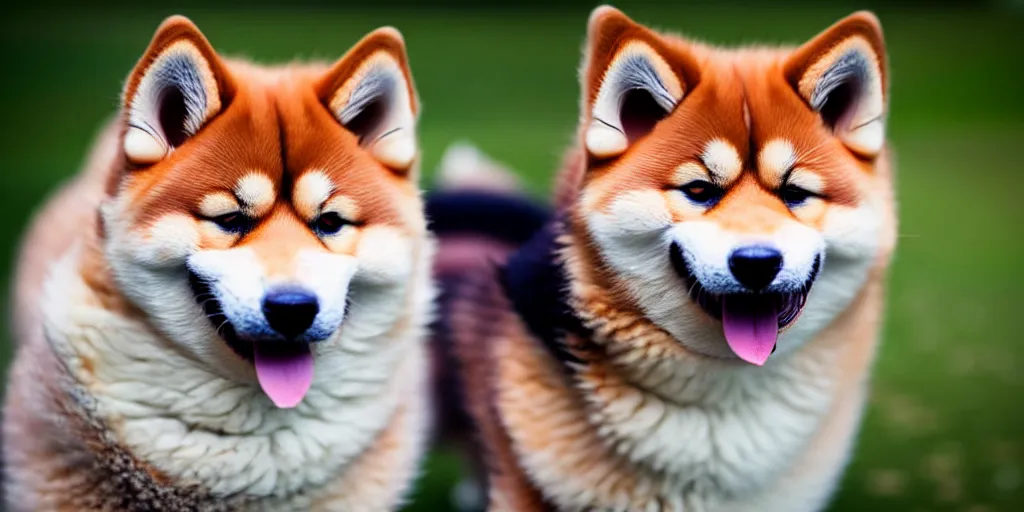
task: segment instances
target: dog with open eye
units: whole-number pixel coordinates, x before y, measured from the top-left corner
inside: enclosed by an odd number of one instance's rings
[[[18,345],[7,391],[3,429],[6,501],[8,510],[388,510],[401,504],[416,474],[426,440],[428,405],[425,336],[433,293],[430,271],[433,243],[427,231],[418,186],[417,101],[401,35],[389,27],[371,32],[333,65],[311,63],[268,67],[220,57],[192,22],[176,16],[164,21],[127,81],[120,114],[101,135],[83,172],[44,207],[24,242],[16,279],[14,328]]]
[[[550,220],[529,242],[508,235],[501,222],[449,222],[439,233],[438,269],[450,269],[445,260],[467,257],[475,240],[504,263],[496,276],[489,260],[460,264],[461,277],[444,282],[441,333],[453,346],[465,406],[478,435],[491,510],[549,510],[806,511],[824,508],[848,460],[866,397],[866,385],[880,330],[886,270],[895,245],[895,214],[891,166],[884,135],[888,99],[886,55],[880,25],[870,13],[855,13],[797,48],[718,48],[646,28],[611,7],[600,7],[591,15],[582,70],[582,110],[578,142],[563,166]],[[477,209],[465,218],[517,220],[509,193],[489,202],[482,197],[493,192],[463,190],[435,198],[438,203]]]

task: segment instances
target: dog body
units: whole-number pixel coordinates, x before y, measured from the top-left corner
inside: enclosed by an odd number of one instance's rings
[[[891,171],[884,139],[887,72],[880,28],[872,15],[860,13],[843,20],[799,49],[718,49],[650,31],[607,6],[592,14],[583,69],[583,110],[579,148],[571,151],[559,179],[553,216],[543,231],[509,255],[498,279],[485,263],[446,294],[446,323],[458,357],[465,402],[484,449],[491,510],[818,510],[825,506],[848,459],[866,396],[866,383],[880,328],[886,269],[896,241]],[[441,236],[439,263],[449,256],[446,237]]]
[[[126,85],[122,114],[101,136],[85,170],[41,211],[23,246],[15,292],[17,355],[11,373],[4,414],[5,495],[11,510],[388,510],[401,504],[417,473],[428,425],[427,356],[423,343],[433,293],[429,264],[433,251],[416,185],[415,99],[401,36],[391,28],[372,32],[334,65],[300,64],[271,68],[219,58],[192,22],[175,16],[164,23]]]

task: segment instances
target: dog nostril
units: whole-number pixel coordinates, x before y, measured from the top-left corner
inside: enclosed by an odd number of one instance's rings
[[[287,338],[295,338],[305,332],[312,324],[319,310],[318,299],[312,292],[297,288],[283,288],[270,291],[265,295],[262,306],[263,313],[271,328]]]
[[[768,286],[775,278],[781,270],[783,262],[782,254],[776,249],[766,246],[749,246],[736,249],[730,256],[728,262],[731,273],[742,285],[753,291],[759,291]]]

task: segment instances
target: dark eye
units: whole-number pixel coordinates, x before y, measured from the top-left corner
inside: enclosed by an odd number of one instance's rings
[[[810,198],[818,195],[800,187],[793,185],[785,185],[779,192],[779,196],[787,206],[792,207],[800,206]]]
[[[331,235],[340,231],[343,227],[349,223],[338,214],[334,212],[328,212],[321,215],[314,221],[313,226],[314,230],[323,235]]]
[[[704,180],[696,180],[683,185],[680,189],[691,201],[697,204],[710,207],[717,203],[724,193],[724,190],[720,187]]]
[[[232,233],[240,233],[245,232],[252,228],[254,220],[239,212],[233,212],[209,219],[220,227],[224,231]]]

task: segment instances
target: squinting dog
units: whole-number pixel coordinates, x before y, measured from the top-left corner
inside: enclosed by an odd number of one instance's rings
[[[221,58],[191,21],[174,16],[163,23],[127,81],[120,115],[101,135],[83,172],[46,205],[27,235],[17,272],[15,329],[18,346],[7,392],[4,420],[5,489],[10,510],[387,510],[402,504],[424,450],[429,402],[425,388],[428,358],[423,344],[433,293],[429,266],[433,250],[418,190],[417,101],[401,35],[389,27],[371,32],[333,65],[314,63],[267,67]]]
[[[650,30],[610,7],[600,7],[591,15],[581,73],[582,110],[577,142],[561,171],[550,221],[527,243],[498,227],[521,219],[500,201],[466,200],[480,210],[466,217],[502,219],[487,225],[453,222],[441,236],[437,267],[468,253],[467,240],[489,246],[493,257],[462,265],[462,278],[445,283],[442,333],[454,347],[463,399],[477,434],[486,472],[487,498],[491,510],[749,510],[790,512],[820,509],[826,504],[848,460],[864,404],[870,365],[879,336],[886,270],[896,242],[892,173],[884,132],[888,102],[886,54],[880,24],[870,13],[855,13],[796,48],[757,47],[721,48]]]

